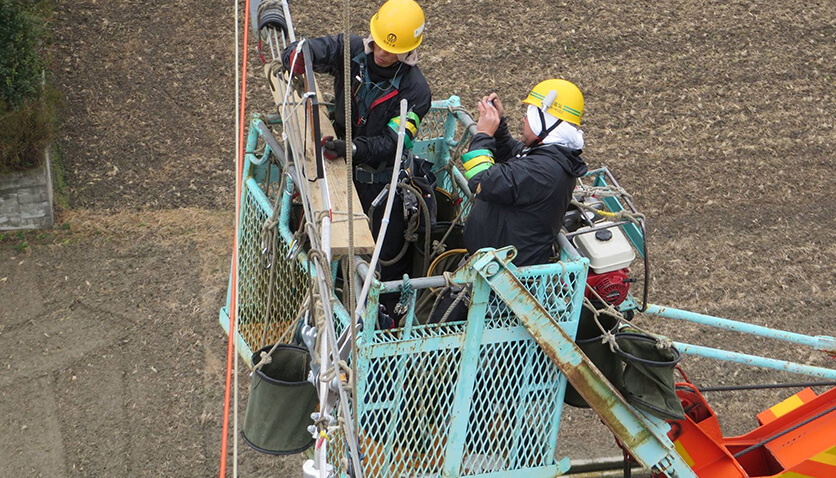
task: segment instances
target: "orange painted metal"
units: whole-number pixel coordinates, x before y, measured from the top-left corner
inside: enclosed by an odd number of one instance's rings
[[[671,429],[668,435],[676,446],[677,450],[700,478],[749,478],[749,476],[723,444],[723,438],[717,417],[700,392],[691,383],[678,383],[677,392],[686,413],[686,419],[681,421],[670,421]]]
[[[828,460],[836,446],[836,411],[832,411],[805,424],[763,445],[761,454],[770,461],[770,465],[774,467],[771,474],[753,476],[791,477],[791,473],[814,478],[836,478],[836,459]],[[832,408],[836,403],[836,387],[800,405],[772,421],[763,425],[744,435],[725,439],[725,446],[734,453],[756,444],[804,422]]]
[[[670,421],[671,429],[668,435],[676,446],[678,452],[700,478],[836,478],[836,410],[830,411],[836,404],[836,387],[818,396],[809,388],[759,414],[761,425],[748,433],[737,437],[724,437],[721,432],[718,419],[700,392],[691,383],[678,383],[677,393],[686,412],[686,419],[681,421]],[[765,442],[735,459],[735,454],[759,444]]]
[[[760,425],[764,425],[786,414],[802,405],[818,397],[811,388],[807,388],[778,404],[773,406],[757,415],[758,421]]]

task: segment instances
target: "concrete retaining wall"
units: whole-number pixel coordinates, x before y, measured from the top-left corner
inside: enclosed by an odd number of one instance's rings
[[[41,167],[27,171],[0,174],[0,230],[11,230],[52,228],[54,223],[53,208],[53,191],[49,149],[48,147],[44,163]]]

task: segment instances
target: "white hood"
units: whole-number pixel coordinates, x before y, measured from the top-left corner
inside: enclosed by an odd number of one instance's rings
[[[555,144],[575,150],[583,149],[584,145],[583,131],[573,124],[565,121],[563,121],[544,138],[542,144]],[[529,125],[536,136],[542,131],[539,109],[533,105],[528,105],[526,114]],[[547,112],[542,112],[546,122],[546,130],[559,120]]]

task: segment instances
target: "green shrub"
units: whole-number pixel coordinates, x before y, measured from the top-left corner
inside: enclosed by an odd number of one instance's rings
[[[42,0],[0,0],[0,171],[25,169],[38,166],[42,160],[44,146],[51,138],[54,129],[55,109],[59,98],[57,92],[44,84],[44,76],[47,28],[46,23],[51,10],[49,2]]]

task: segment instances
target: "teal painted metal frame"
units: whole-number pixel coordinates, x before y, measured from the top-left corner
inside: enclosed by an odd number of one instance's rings
[[[669,319],[682,320],[698,324],[797,344],[815,349],[836,356],[836,338],[828,336],[812,336],[769,328],[748,323],[648,303],[645,313]],[[697,356],[751,366],[829,379],[836,379],[836,370],[724,350],[692,344],[676,342],[678,349],[684,354]],[[636,249],[638,253],[642,255],[644,240],[641,229],[631,222],[620,226]],[[593,177],[593,186],[607,186],[609,173],[605,166],[587,173],[586,177]],[[615,196],[601,199],[610,211],[617,212],[625,208]],[[628,295],[628,299],[619,307],[622,311],[637,309],[638,305],[632,296]]]
[[[473,303],[466,319],[470,327],[463,338],[438,337],[433,340],[412,336],[415,296],[407,297],[409,306],[408,320],[403,330],[404,341],[396,345],[367,343],[370,333],[374,333],[381,283],[373,284],[363,315],[364,331],[359,335],[358,372],[366,370],[371,359],[393,351],[417,353],[432,347],[451,347],[454,341],[464,340],[464,352],[460,372],[463,379],[456,390],[455,404],[460,404],[473,387],[475,360],[478,356],[476,344],[495,331],[484,331],[487,294],[496,292],[518,316],[523,317],[543,348],[553,354],[556,363],[572,364],[562,374],[563,379],[579,370],[592,375],[574,385],[589,400],[604,398],[609,405],[602,411],[612,419],[608,424],[615,433],[626,437],[633,455],[647,466],[654,466],[671,476],[692,477],[691,468],[682,468],[681,459],[674,453],[666,437],[667,425],[662,421],[645,415],[631,407],[619,405],[623,400],[593,366],[586,364],[573,342],[574,330],[566,330],[553,323],[533,296],[513,285],[513,266],[504,263],[495,251],[472,258],[471,267],[455,280],[473,284]],[[651,305],[647,313],[795,343],[831,353],[836,349],[834,337],[813,337],[675,309]],[[244,203],[248,193],[252,195],[259,208],[272,216],[272,206],[259,185],[269,172],[272,178],[290,172],[277,169],[266,160],[272,149],[266,143],[264,153],[259,156],[254,151],[262,134],[263,119],[254,114],[249,130],[244,170],[245,181],[240,220],[244,219]],[[836,378],[836,371],[677,342],[682,353],[828,378]],[[415,153],[435,157],[437,166],[451,160],[450,152],[458,143],[454,140],[457,126],[461,121],[454,109],[460,104],[457,96],[445,101],[433,103],[433,108],[448,110],[443,137],[416,141]],[[467,412],[462,405],[457,405],[452,412],[450,443],[446,449],[444,476],[456,477],[463,457]],[[506,473],[492,473],[481,476],[497,478],[553,476],[566,471],[568,459],[546,467],[528,468]],[[289,224],[294,181],[287,181],[283,192],[279,228],[282,240],[288,244],[294,239]],[[629,222],[621,226],[640,254],[645,240],[639,228]],[[351,314],[338,303],[333,309],[338,324],[347,325]],[[228,334],[230,289],[226,305],[220,309],[219,321]],[[242,358],[249,363],[252,352],[240,334],[236,339]],[[592,171],[595,186],[606,185],[606,169]],[[604,202],[611,211],[618,211],[624,208],[617,198],[605,198]],[[457,168],[453,168],[451,180],[461,186],[467,182]],[[565,264],[580,264],[586,271],[587,259],[563,257]],[[304,269],[311,273],[306,255],[301,251],[297,259]],[[557,424],[553,430],[555,442],[560,418],[559,408],[553,417]],[[636,308],[636,303],[630,296],[626,308]],[[575,300],[582,300],[582,288],[578,288]],[[241,229],[235,232],[241,238]],[[517,337],[509,334],[505,339]]]
[[[239,223],[244,220],[244,207],[246,203],[247,194],[252,194],[259,207],[270,217],[273,213],[273,206],[259,186],[259,182],[266,179],[269,167],[270,177],[279,178],[281,174],[289,174],[289,171],[283,171],[266,161],[273,152],[265,136],[264,131],[270,131],[262,115],[256,113],[251,116],[246,142],[240,210]],[[451,148],[458,144],[454,140],[456,132],[457,120],[455,115],[448,114],[443,126],[443,136],[435,138],[416,140],[413,150],[417,154],[441,159],[445,165],[450,159]],[[293,181],[286,181],[278,227],[281,236],[287,245],[293,242],[293,234],[289,225],[290,212],[294,188]],[[225,305],[219,309],[219,322],[225,332],[229,335],[231,287],[231,275]],[[448,111],[461,105],[458,96],[451,96],[448,100],[433,101],[432,109],[438,111]],[[348,324],[350,315],[344,307],[334,307],[338,335],[341,328]],[[251,366],[252,351],[240,334],[236,340],[240,356]],[[316,274],[309,266],[308,258],[304,251],[300,251],[297,258],[300,266],[310,274]],[[454,168],[452,180],[466,185],[466,181],[460,171]],[[258,155],[255,152],[260,140],[264,145],[264,151]],[[242,231],[240,227],[236,233],[240,242]]]
[[[408,319],[397,341],[375,343],[374,334],[389,334],[389,331],[374,330],[378,314],[376,308],[367,307],[364,317],[364,332],[359,336],[358,345],[357,373],[362,378],[372,373],[371,365],[374,359],[397,357],[397,369],[392,373],[400,379],[405,376],[406,357],[442,350],[460,350],[458,376],[449,423],[441,477],[459,477],[465,449],[469,421],[481,350],[485,345],[534,339],[523,327],[485,330],[485,323],[488,316],[488,299],[491,293],[498,291],[473,270],[464,268],[453,279],[460,285],[472,284],[471,302],[463,334],[424,337],[413,334],[416,328]],[[545,455],[548,466],[524,467],[513,461],[507,471],[467,475],[476,478],[525,478],[533,476],[552,477],[567,472],[570,459],[554,460],[567,380],[560,373],[556,382],[552,384],[556,391],[551,415],[543,418],[550,424]],[[562,274],[568,284],[573,275],[571,302],[565,305],[565,310],[571,310],[573,317],[557,324],[569,342],[573,343],[582,304],[588,261],[582,258],[573,262],[539,265],[518,269],[511,266],[515,273],[525,275],[525,271],[536,274]],[[367,389],[365,381],[358,381],[358,413],[362,417],[376,410],[391,408],[393,403],[398,403],[403,384],[399,382],[393,386],[397,397],[385,403],[366,404]],[[400,410],[395,406],[387,431],[387,444],[393,440],[394,428],[400,417]],[[408,318],[414,317],[415,291],[410,290],[408,299]],[[511,442],[518,445],[523,441],[520,429],[515,429]],[[380,292],[382,284],[375,280],[370,293],[376,297]],[[534,298],[523,288],[521,294]],[[387,470],[390,462],[383,463],[383,470]],[[523,376],[521,383],[527,383]]]
[[[568,335],[535,298],[526,291],[513,272],[513,267],[509,263],[516,251],[510,246],[499,250],[485,249],[478,252],[456,274],[456,281],[478,274],[484,281],[522,320],[537,342],[573,385],[620,441],[645,467],[662,472],[671,478],[696,478],[696,474],[677,452],[674,445],[666,436],[670,426],[663,420],[643,414],[628,404],[618,391],[604,378],[598,370],[576,345],[572,336]],[[588,260],[582,257],[578,262],[584,269],[583,280],[585,284]],[[579,287],[581,301],[584,288]]]

